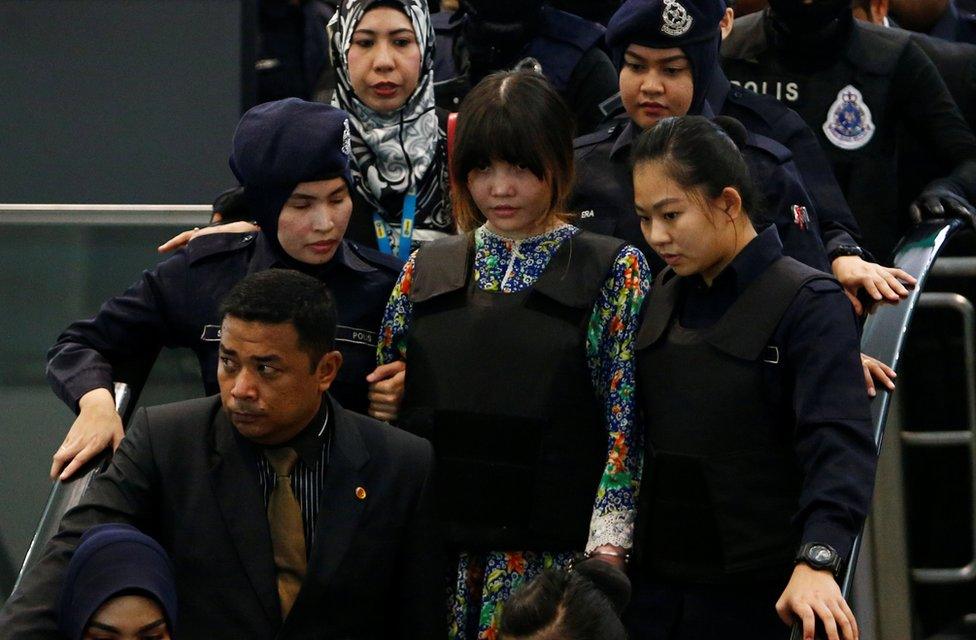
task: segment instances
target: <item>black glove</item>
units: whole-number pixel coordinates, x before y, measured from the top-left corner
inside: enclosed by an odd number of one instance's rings
[[[914,224],[929,219],[958,218],[967,222],[971,227],[976,228],[976,211],[971,203],[958,193],[950,181],[940,179],[929,184],[910,207],[910,215]]]

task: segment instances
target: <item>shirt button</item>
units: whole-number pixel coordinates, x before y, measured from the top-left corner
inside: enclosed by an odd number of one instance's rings
[[[358,500],[365,500],[367,494],[366,490],[362,487],[357,487],[355,491],[355,494]]]

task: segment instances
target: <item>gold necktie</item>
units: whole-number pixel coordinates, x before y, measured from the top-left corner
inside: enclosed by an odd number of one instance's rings
[[[297,597],[307,569],[306,547],[301,508],[293,492],[291,484],[291,475],[298,458],[297,452],[288,446],[276,449],[266,449],[264,453],[275,472],[277,480],[269,500],[267,512],[277,575],[278,590],[283,620],[287,617]]]

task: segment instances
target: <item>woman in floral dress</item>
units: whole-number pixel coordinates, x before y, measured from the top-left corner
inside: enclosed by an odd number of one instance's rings
[[[409,370],[399,425],[431,438],[437,451],[440,519],[451,556],[449,638],[496,638],[501,605],[518,586],[549,567],[565,568],[581,552],[622,567],[631,543],[643,443],[635,416],[633,350],[641,304],[650,282],[642,253],[623,242],[583,232],[567,222],[564,206],[572,181],[572,115],[543,77],[523,71],[490,75],[470,93],[461,109],[452,168],[459,226],[468,233],[425,245],[406,264],[386,309],[378,353],[381,366],[403,360]]]

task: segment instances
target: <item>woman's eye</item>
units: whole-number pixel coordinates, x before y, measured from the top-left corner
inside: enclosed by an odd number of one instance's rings
[[[679,213],[680,212],[672,211],[671,212],[667,212],[662,215],[663,219],[670,221],[674,220],[678,217]]]
[[[685,69],[683,68],[669,67],[664,70],[667,75],[674,76],[680,74]]]
[[[646,70],[646,66],[642,64],[638,63],[629,62],[625,62],[625,67],[636,73],[640,73]]]
[[[366,48],[370,48],[373,44],[373,40],[366,38],[353,39],[352,44],[353,44],[359,47]]]
[[[398,38],[394,40],[394,45],[401,48],[407,47],[413,44],[413,40],[409,38]]]

